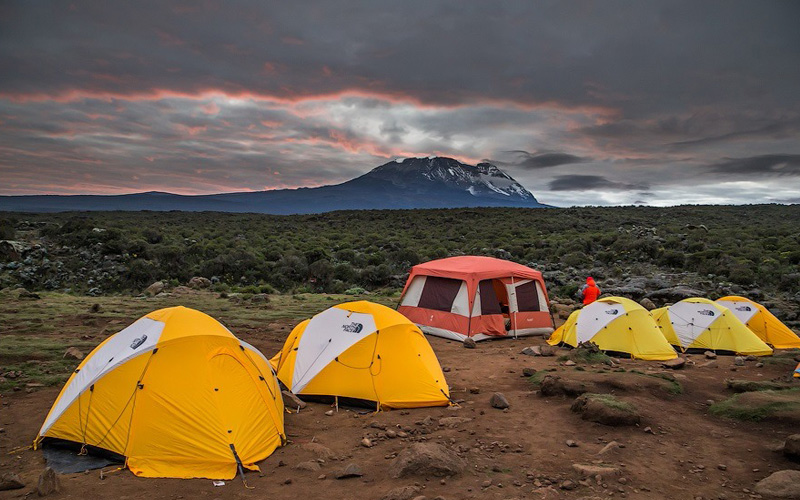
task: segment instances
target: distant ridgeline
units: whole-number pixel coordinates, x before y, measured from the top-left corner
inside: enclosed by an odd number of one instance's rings
[[[476,166],[467,165],[450,158],[430,157],[398,160],[382,165],[361,176],[341,184],[309,188],[188,196],[157,192],[151,192],[123,195],[85,195],[63,196],[56,195],[0,196],[0,211],[32,212],[144,210],[163,211],[198,211],[243,212],[278,214],[304,214],[357,209],[400,209],[478,207],[543,207],[532,194],[506,173],[490,163],[481,163]]]

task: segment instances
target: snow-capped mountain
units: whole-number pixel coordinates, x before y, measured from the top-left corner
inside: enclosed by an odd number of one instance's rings
[[[492,164],[482,163],[472,166],[444,157],[400,159],[384,164],[361,176],[341,184],[310,188],[188,196],[157,192],[107,196],[84,195],[76,196],[0,196],[0,211],[35,212],[113,210],[141,210],[162,211],[166,210],[244,212],[283,214],[319,213],[337,210],[378,209],[452,208],[461,207],[518,207],[533,208],[547,206],[538,203],[532,194],[507,174]]]
[[[466,192],[475,197],[485,197],[522,203],[531,202],[536,203],[535,197],[526,189],[506,173],[493,164],[483,162],[475,166],[462,163],[454,159],[445,157],[429,157],[398,159],[378,167],[361,177],[384,180],[390,182],[396,187],[404,189],[426,189],[434,186],[438,189],[444,187]]]

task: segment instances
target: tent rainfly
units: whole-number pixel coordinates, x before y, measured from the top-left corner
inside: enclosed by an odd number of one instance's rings
[[[396,311],[385,306],[365,301],[358,301],[336,305],[297,325],[286,340],[283,348],[271,361],[280,381],[297,395],[342,397],[369,402],[380,408],[401,408],[449,405],[449,390],[440,365],[427,340],[418,327]]]
[[[730,309],[733,314],[762,340],[775,348],[783,349],[800,348],[800,338],[790,329],[761,304],[739,296],[729,296],[720,298],[715,302]]]
[[[667,360],[676,358],[677,354],[662,335],[649,312],[640,305],[630,299],[619,297],[604,297],[572,313],[564,324],[555,331],[547,342],[551,345],[564,344],[575,347],[584,342],[594,342],[601,350],[628,354],[633,358],[648,360]]]
[[[150,313],[104,341],[89,354],[72,374],[53,405],[33,445],[47,445],[49,440],[68,441],[83,449],[95,449],[124,460],[127,467],[137,476],[151,477],[231,479],[244,469],[258,470],[257,464],[285,442],[282,399],[277,381],[268,361],[257,349],[235,337],[228,329],[206,314],[183,307],[172,307]]]
[[[673,345],[684,351],[691,349],[719,351],[760,356],[772,354],[772,349],[761,340],[734,315],[728,308],[704,298],[687,298],[668,307],[653,310],[652,314],[666,339]]]

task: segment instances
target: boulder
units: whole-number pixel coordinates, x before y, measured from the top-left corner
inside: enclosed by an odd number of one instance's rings
[[[673,359],[662,362],[661,365],[666,368],[673,369],[673,370],[682,369],[686,364],[686,358],[682,357],[678,357]]]
[[[421,491],[420,487],[415,485],[409,486],[403,486],[395,488],[391,490],[384,495],[381,500],[410,500],[418,496]]]
[[[21,479],[16,473],[7,473],[0,475],[0,491],[19,489],[24,488],[25,484]]]
[[[800,470],[782,470],[772,474],[758,482],[755,487],[755,492],[760,495],[777,498],[792,499],[800,499]]]
[[[343,479],[359,477],[363,476],[363,473],[361,467],[354,463],[350,463],[336,473],[335,476],[336,479]]]
[[[411,476],[427,477],[428,476],[441,477],[458,475],[466,469],[466,463],[457,454],[445,447],[435,443],[427,442],[423,443],[415,443],[401,451],[389,466],[389,475],[394,478],[399,478]]]
[[[468,337],[463,340],[463,347],[466,348],[471,349],[475,349],[477,344],[475,343],[477,342],[470,337]]]
[[[284,406],[293,409],[303,409],[307,406],[305,402],[300,399],[297,395],[288,390],[283,390],[282,395]]]
[[[84,354],[76,347],[69,347],[65,352],[63,358],[68,359],[82,360],[84,358]]]
[[[606,425],[613,426],[635,425],[639,423],[641,418],[636,408],[631,404],[620,400],[609,394],[597,394],[587,393],[578,397],[572,404],[571,409],[573,412],[580,413],[582,419]]]
[[[500,409],[505,409],[510,407],[509,403],[506,397],[501,393],[497,392],[492,395],[490,401],[490,405],[495,408]]]
[[[655,303],[650,299],[646,297],[639,302],[641,306],[650,311],[651,311],[657,308],[656,307]]]
[[[58,492],[60,488],[59,479],[55,472],[52,468],[48,467],[40,474],[38,481],[36,490],[38,495],[40,497],[49,495]]]
[[[787,437],[783,447],[783,452],[784,456],[793,460],[800,461],[800,434],[794,434]]]
[[[188,283],[188,287],[195,289],[205,289],[210,287],[212,283],[208,278],[195,276],[190,279]]]
[[[542,380],[540,384],[540,395],[547,397],[554,396],[565,396],[576,397],[589,391],[584,383],[576,380],[566,380],[556,375],[551,375],[547,374]]]
[[[144,294],[150,296],[154,296],[164,291],[166,287],[165,283],[162,281],[157,281],[149,286],[144,290]]]

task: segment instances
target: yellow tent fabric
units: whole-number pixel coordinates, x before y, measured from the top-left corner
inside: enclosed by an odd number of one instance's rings
[[[667,307],[654,310],[652,314],[666,339],[673,345],[683,350],[694,349],[731,351],[740,354],[761,356],[772,354],[772,349],[747,328],[729,309],[705,298],[689,298]]]
[[[287,339],[283,348],[271,361],[280,381],[298,395],[335,396],[352,398],[376,402],[379,408],[400,408],[449,405],[449,390],[440,365],[431,347],[419,328],[398,312],[385,306],[365,301],[359,301],[337,305],[297,325]]]
[[[552,334],[547,343],[553,345],[563,343],[575,347],[580,343],[590,341],[598,345],[601,350],[628,353],[633,357],[648,360],[669,360],[677,357],[676,352],[666,341],[647,310],[632,300],[620,297],[604,297],[581,309],[574,311],[563,325]]]
[[[38,435],[34,447],[50,437],[104,449],[125,457],[127,467],[137,476],[152,477],[232,479],[237,473],[237,456],[244,468],[258,470],[256,462],[264,459],[285,442],[282,399],[277,381],[268,360],[256,349],[235,337],[228,329],[206,314],[185,307],[173,307],[152,312],[103,342],[86,357],[68,380],[51,409]]]
[[[727,296],[719,299],[715,302],[728,308],[752,331],[762,340],[766,343],[780,349],[800,348],[800,337],[784,324],[765,307],[758,303],[740,296]]]

